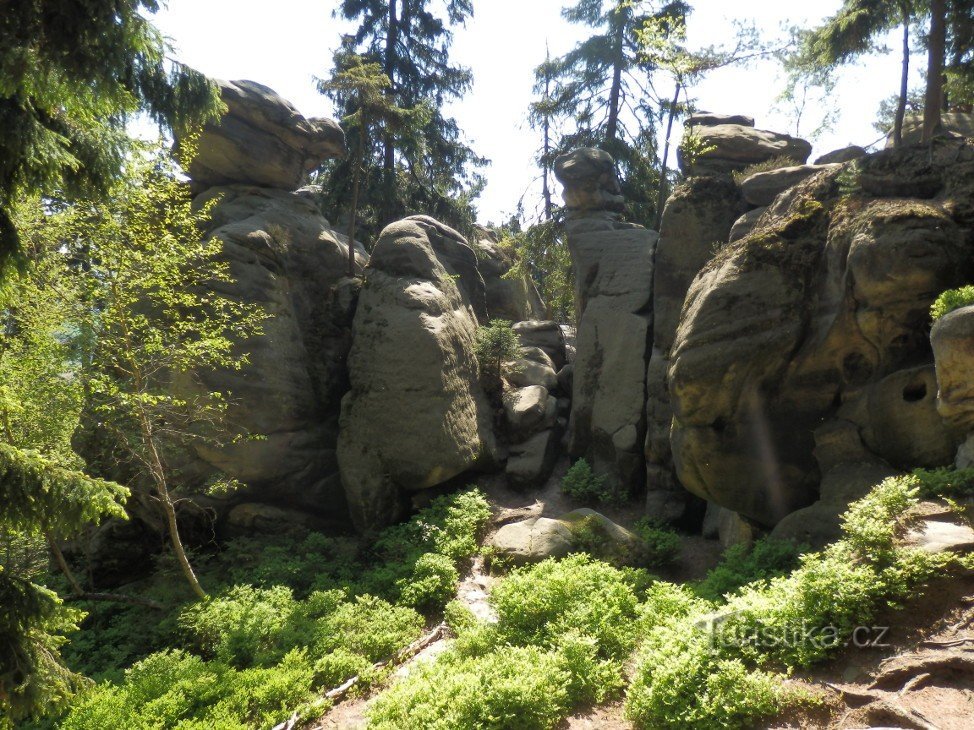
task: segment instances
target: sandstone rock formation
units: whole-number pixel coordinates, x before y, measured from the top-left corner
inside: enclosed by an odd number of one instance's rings
[[[966,112],[946,112],[941,115],[942,132],[947,134],[974,137],[974,113]],[[922,140],[922,132],[923,122],[922,115],[910,114],[904,120],[902,138],[904,145],[919,144]],[[886,147],[890,149],[893,145],[893,134],[891,129],[887,137]]]
[[[692,161],[685,160],[681,152],[679,159],[681,168],[687,175],[699,175],[731,172],[778,156],[794,160],[796,164],[804,164],[811,153],[811,146],[807,141],[784,134],[754,128],[753,124],[727,123],[720,117],[687,120],[687,126],[699,139],[701,151]]]
[[[354,318],[352,347],[348,360],[351,389],[343,401],[337,457],[352,519],[357,528],[370,533],[402,517],[409,493],[439,485],[477,466],[492,463],[496,457],[491,412],[482,391],[473,348],[478,319],[474,299],[483,293],[482,279],[477,286],[476,263],[472,249],[458,233],[430,218],[417,215],[386,227],[375,246]]]
[[[807,165],[789,166],[751,174],[740,183],[741,192],[746,202],[751,205],[761,207],[770,205],[778,194],[793,187],[803,180],[821,171],[837,165]]]
[[[937,406],[940,415],[962,434],[966,435],[974,432],[974,306],[967,306],[952,311],[940,318],[934,325],[931,332],[931,342],[936,364],[936,375],[939,392]]]
[[[612,158],[600,150],[582,149],[556,160],[556,174],[565,188],[565,200],[569,209],[568,242],[576,278],[579,319],[573,375],[572,413],[569,428],[569,450],[574,457],[585,456],[597,472],[632,490],[640,488],[644,479],[643,443],[645,436],[644,392],[652,331],[653,254],[658,234],[636,225],[623,223],[615,212],[621,204]]]
[[[711,260],[690,287],[674,345],[668,383],[675,416],[670,440],[680,480],[690,491],[770,527],[790,513],[817,501],[822,473],[814,458],[816,428],[835,418],[845,421],[872,457],[884,464],[909,466],[940,461],[954,446],[948,429],[936,426],[928,340],[929,306],[938,292],[970,280],[973,273],[969,249],[974,227],[974,144],[957,139],[937,141],[932,151],[917,149],[889,150],[858,160],[858,176],[845,175],[845,167],[822,171],[777,198],[755,229]],[[912,443],[922,430],[936,435],[921,443]]]
[[[646,402],[647,434],[645,444],[647,471],[647,513],[655,518],[671,522],[683,514],[686,494],[676,480],[670,453],[670,425],[672,418],[666,376],[669,365],[669,352],[672,347],[685,297],[695,276],[728,237],[732,227],[744,208],[739,191],[729,176],[691,178],[678,186],[667,202],[662,219],[660,237],[656,251],[653,290],[653,347],[646,377]]]
[[[849,146],[831,151],[820,156],[813,161],[815,165],[846,162],[863,157],[868,153],[863,147],[855,145]]]
[[[230,393],[229,422],[242,432],[260,436],[259,440],[244,440],[217,448],[200,442],[196,447],[197,461],[182,468],[201,482],[218,470],[246,485],[233,499],[248,499],[283,504],[321,514],[343,514],[344,502],[335,456],[340,400],[347,387],[345,361],[351,341],[346,308],[332,295],[347,270],[347,241],[331,229],[311,199],[304,194],[246,186],[211,188],[196,198],[193,205],[212,204],[210,234],[223,242],[223,255],[229,263],[233,281],[222,293],[241,302],[259,303],[267,314],[262,335],[240,345],[241,352],[249,353],[249,363],[239,371],[199,373],[205,386]],[[363,250],[357,258],[361,267],[368,261]]]
[[[527,272],[512,277],[511,270],[515,265],[515,259],[494,241],[488,238],[483,238],[476,243],[478,258],[478,267],[485,283],[486,307],[489,319],[502,319],[514,322],[542,318],[545,312],[545,308],[535,284]]]
[[[345,150],[344,133],[335,121],[328,119],[306,119],[289,103],[269,88],[253,81],[219,81],[221,97],[228,110],[218,122],[207,124],[196,144],[197,154],[190,164],[188,172],[197,191],[218,185],[247,184],[291,191],[299,187],[308,172],[329,158],[340,156]]]

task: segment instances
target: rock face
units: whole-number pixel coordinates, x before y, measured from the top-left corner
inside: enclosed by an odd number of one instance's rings
[[[477,242],[478,268],[485,282],[486,308],[489,319],[502,319],[514,322],[536,319],[544,317],[545,308],[534,282],[526,272],[512,278],[510,272],[516,262],[512,256],[490,239],[484,238]]]
[[[931,339],[936,365],[936,375],[939,392],[937,407],[940,415],[961,433],[968,434],[974,432],[974,306],[967,306],[952,311],[940,318],[932,328]]]
[[[770,205],[776,196],[807,178],[819,172],[829,169],[837,165],[817,165],[808,165],[790,166],[752,174],[741,182],[741,191],[746,202],[752,205],[761,207]]]
[[[240,302],[259,303],[267,314],[262,335],[240,345],[241,353],[249,353],[249,363],[238,371],[200,373],[199,377],[207,387],[231,393],[228,420],[243,432],[260,435],[260,440],[247,440],[218,448],[204,444],[196,446],[196,461],[182,466],[188,480],[203,481],[217,469],[247,486],[233,498],[277,503],[319,514],[344,514],[344,497],[339,481],[335,454],[340,400],[347,387],[345,360],[351,343],[347,307],[333,293],[343,280],[347,266],[347,241],[332,230],[311,199],[303,194],[246,186],[215,187],[195,198],[194,205],[201,206],[217,200],[211,211],[211,235],[223,241],[223,257],[228,261],[233,280],[221,293]],[[363,251],[357,258],[360,268],[368,261]]]
[[[555,171],[565,188],[565,203],[569,206],[568,241],[577,282],[577,299],[580,309],[573,374],[572,416],[569,426],[569,450],[574,457],[586,456],[596,472],[636,490],[644,481],[643,443],[645,436],[644,392],[652,331],[653,253],[658,236],[655,232],[621,221],[613,211],[620,205],[612,158],[598,150],[583,149],[557,159]]]
[[[218,123],[207,124],[197,142],[197,153],[188,170],[197,191],[217,185],[246,184],[291,191],[299,187],[308,172],[325,160],[343,154],[345,150],[344,134],[338,124],[329,119],[306,119],[289,103],[267,87],[252,81],[219,81],[221,97],[228,110]]]
[[[680,167],[687,175],[696,175],[733,172],[778,156],[793,159],[796,164],[804,164],[811,153],[811,146],[807,141],[782,134],[739,124],[724,123],[711,126],[689,126],[699,138],[702,149],[690,166],[680,154]]]
[[[969,137],[974,136],[974,113],[954,112],[942,113],[942,123],[943,131],[947,133]],[[904,145],[919,144],[922,140],[922,126],[923,122],[922,115],[907,115],[904,120],[903,131],[903,141]],[[890,149],[893,145],[893,134],[891,130],[887,137],[886,147]]]
[[[528,320],[515,323],[513,327],[519,338],[522,345],[526,347],[536,347],[541,349],[547,354],[556,370],[560,370],[567,363],[566,338],[561,326],[553,321]]]
[[[859,189],[850,194],[848,180],[837,180],[839,169],[819,173],[777,198],[756,229],[711,260],[692,284],[677,331],[669,374],[669,388],[674,414],[671,442],[679,478],[690,491],[768,527],[819,498],[820,467],[813,458],[816,428],[835,417],[848,422],[871,454],[881,461],[937,462],[956,445],[945,427],[931,441],[903,447],[935,422],[928,335],[929,305],[939,292],[970,280],[973,270],[969,253],[974,227],[974,145],[960,140],[942,140],[930,152],[916,149],[885,151],[859,160]]]
[[[653,291],[653,347],[646,377],[647,403],[646,407],[647,429],[645,452],[647,467],[647,512],[652,517],[669,521],[677,519],[683,514],[686,493],[676,480],[670,452],[670,425],[672,417],[666,380],[669,358],[685,297],[695,276],[727,238],[731,229],[744,207],[739,191],[729,176],[692,178],[676,187],[665,208],[656,252]]]
[[[357,528],[368,533],[393,522],[402,515],[407,494],[443,483],[472,468],[495,461],[490,409],[480,387],[478,370],[473,350],[478,317],[469,290],[477,291],[476,279],[463,286],[470,262],[476,263],[472,249],[458,233],[428,217],[416,216],[388,226],[376,243],[353,322],[353,342],[348,361],[351,389],[343,401],[337,457],[352,519]]]
[[[818,165],[834,163],[842,163],[863,157],[867,154],[866,150],[862,147],[855,145],[851,145],[846,147],[831,151],[822,155],[814,160],[814,164]]]

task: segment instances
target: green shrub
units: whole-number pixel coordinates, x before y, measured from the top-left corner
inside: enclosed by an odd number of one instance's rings
[[[633,647],[636,640],[631,624],[638,618],[638,600],[626,573],[581,553],[562,560],[548,559],[536,565],[516,570],[493,589],[489,599],[498,614],[497,630],[502,639],[513,644],[551,647],[557,644],[559,638],[573,632],[597,640],[601,656],[623,659]]]
[[[367,595],[355,597],[354,601],[341,603],[336,610],[323,618],[315,625],[313,649],[316,655],[324,654],[341,648],[363,656],[371,663],[389,658],[420,636],[424,623],[422,616],[410,608],[393,605],[379,598]]]
[[[378,698],[369,713],[370,727],[376,730],[459,730],[479,728],[515,728],[529,730],[552,728],[570,709],[569,687],[570,675],[563,658],[557,653],[533,647],[506,647],[501,650],[479,657],[460,656],[449,652],[433,663],[417,665],[405,680],[399,682]]]
[[[646,549],[645,563],[649,567],[660,567],[672,564],[679,556],[682,545],[680,537],[673,529],[661,523],[643,517],[634,525],[633,530],[638,537],[645,543]]]
[[[563,493],[573,498],[587,502],[594,502],[610,504],[619,504],[625,502],[625,497],[619,492],[606,485],[606,477],[595,475],[586,459],[582,458],[576,461],[568,470],[562,479],[561,486]]]
[[[402,579],[400,587],[400,603],[420,611],[431,611],[440,609],[454,596],[459,578],[458,572],[453,562],[448,557],[434,553],[425,553],[416,562],[410,579]]]
[[[771,670],[804,667],[821,660],[846,643],[857,626],[869,626],[879,608],[904,601],[953,559],[948,556],[933,556],[900,544],[906,513],[916,503],[920,481],[915,476],[888,478],[848,509],[842,520],[843,538],[822,551],[801,556],[799,567],[792,574],[753,582],[731,596],[717,614],[712,603],[673,589],[652,588],[641,621],[646,637],[627,699],[627,712],[638,727],[752,728],[758,718],[774,713],[785,703],[793,701]],[[731,570],[725,586],[736,582],[733,572],[745,573],[756,565]],[[776,547],[768,554],[772,565],[778,557]],[[719,593],[716,578],[707,593]]]
[[[286,652],[278,646],[281,632],[288,626],[296,607],[291,589],[281,586],[261,590],[247,585],[237,585],[227,592],[208,601],[192,604],[183,611],[179,619],[180,626],[191,638],[193,648],[207,658],[214,658],[226,664],[239,668],[276,662]]]
[[[935,321],[952,311],[959,308],[974,304],[974,286],[969,285],[954,289],[945,291],[937,298],[931,308],[931,317]]]
[[[918,482],[920,496],[928,499],[941,498],[953,499],[974,496],[974,468],[963,469],[941,468],[932,470],[917,469],[912,475]]]
[[[725,552],[719,565],[709,571],[705,579],[695,586],[695,590],[698,595],[709,600],[716,601],[750,583],[786,574],[797,566],[799,556],[806,548],[791,541],[762,538],[750,546],[743,544],[734,545]]]
[[[126,671],[124,684],[101,683],[78,698],[60,725],[64,730],[110,730],[116,728],[142,729],[178,726],[182,728],[236,728],[269,727],[288,718],[301,705],[309,701],[312,682],[312,669],[303,651],[291,651],[276,667],[238,671],[219,662],[208,662],[179,650],[153,654]]]

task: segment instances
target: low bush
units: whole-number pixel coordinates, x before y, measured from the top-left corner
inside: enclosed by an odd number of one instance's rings
[[[568,470],[562,479],[561,486],[563,493],[578,500],[589,503],[622,504],[626,498],[619,492],[606,484],[606,477],[595,475],[590,465],[585,459],[581,457]]]
[[[799,164],[796,160],[786,156],[775,156],[763,162],[756,163],[748,166],[741,170],[732,172],[732,176],[735,183],[739,185],[750,176],[762,172],[766,172]]]
[[[750,546],[743,544],[734,545],[726,550],[720,563],[708,572],[707,577],[695,586],[696,594],[711,601],[719,601],[729,594],[752,582],[764,580],[787,574],[797,566],[799,555],[808,549],[791,541],[762,538]]]
[[[671,528],[666,525],[648,518],[642,518],[634,524],[633,531],[645,544],[645,562],[648,567],[662,567],[672,564],[679,556],[681,549],[681,540],[679,535]]]
[[[805,554],[793,574],[755,581],[731,595],[723,606],[675,592],[657,591],[656,609],[642,620],[647,637],[641,649],[634,680],[627,697],[627,713],[639,728],[751,728],[759,718],[772,714],[790,701],[776,672],[809,666],[845,644],[857,626],[869,626],[879,608],[899,604],[950,563],[951,557],[929,555],[901,544],[905,515],[918,498],[919,480],[914,476],[887,479],[850,507],[842,519],[843,538],[820,552]],[[662,609],[684,608],[676,618],[668,618]]]
[[[964,469],[941,468],[931,470],[919,469],[913,472],[913,476],[918,482],[920,496],[928,499],[939,498],[955,499],[974,496],[974,469],[970,468]]]
[[[931,317],[935,321],[952,311],[956,309],[974,304],[974,286],[970,285],[954,289],[945,291],[938,296],[931,308]]]
[[[535,566],[515,570],[492,590],[490,600],[497,614],[497,623],[480,623],[467,608],[453,601],[445,610],[447,620],[457,637],[450,650],[435,661],[416,669],[379,698],[371,713],[372,727],[383,728],[550,728],[555,726],[575,707],[605,700],[617,694],[623,686],[622,667],[637,642],[640,619],[638,592],[649,580],[642,571],[621,570],[583,555],[574,555],[562,560],[547,560]]]

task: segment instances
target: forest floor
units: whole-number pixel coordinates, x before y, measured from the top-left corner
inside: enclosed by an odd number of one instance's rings
[[[486,495],[495,510],[486,539],[505,524],[534,517],[558,517],[584,505],[561,493],[561,479],[570,464],[563,459],[544,486],[531,490],[513,490],[503,477],[483,477],[476,484]],[[328,713],[308,727],[314,730],[362,730],[368,726],[367,710],[382,689],[392,681],[408,674],[411,668],[423,662],[431,661],[449,646],[450,638],[444,637],[433,642],[392,672],[387,682],[378,684],[366,695],[353,695],[331,708]],[[718,541],[694,535],[681,535],[681,553],[668,569],[657,571],[661,578],[675,583],[701,579],[719,562],[722,550]],[[458,587],[457,599],[473,611],[478,618],[489,621],[494,617],[487,599],[490,587],[498,578],[487,571],[482,558],[476,557]],[[619,730],[632,727],[625,719],[621,701],[579,712],[558,726],[564,730]],[[629,528],[646,513],[641,503],[600,507],[599,511],[618,524]]]

